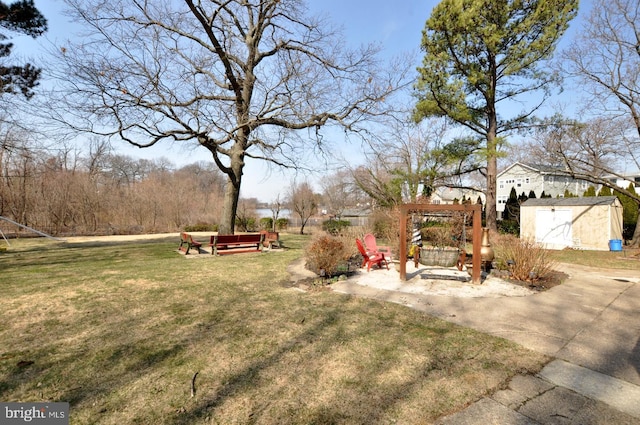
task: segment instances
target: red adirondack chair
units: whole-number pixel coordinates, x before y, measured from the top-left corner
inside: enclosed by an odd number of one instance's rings
[[[383,262],[388,270],[388,263],[383,253],[367,253],[361,240],[356,238],[356,243],[359,251],[363,258],[363,262],[361,267],[367,266],[367,271],[370,271],[371,265],[377,264],[380,269]]]
[[[385,259],[390,260],[392,259],[392,255],[391,250],[389,246],[378,246],[374,234],[369,233],[364,236],[364,244],[367,252],[372,253],[381,253],[385,255]]]

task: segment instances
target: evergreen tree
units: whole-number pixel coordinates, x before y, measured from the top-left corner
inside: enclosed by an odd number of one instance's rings
[[[486,193],[487,225],[491,230],[497,230],[496,193],[497,158],[504,139],[499,136],[520,127],[528,122],[532,111],[526,111],[504,120],[499,111],[499,104],[515,100],[522,95],[543,90],[545,95],[556,78],[553,73],[546,70],[541,63],[550,57],[557,43],[577,13],[578,0],[442,0],[435,7],[425,25],[421,48],[426,52],[416,85],[418,96],[415,114],[417,120],[431,116],[443,116],[475,133],[480,149],[486,158]]]
[[[524,202],[528,199],[527,195],[523,192],[518,196],[518,200],[520,204]]]
[[[595,188],[593,186],[589,186],[587,190],[584,192],[583,196],[586,197],[593,197],[597,196]]]
[[[4,41],[10,38],[11,33],[25,34],[35,38],[43,34],[47,29],[47,21],[35,6],[33,0],[20,0],[8,5],[0,0],[0,40]],[[29,99],[33,94],[32,90],[37,84],[41,71],[28,63],[22,66],[10,66],[0,65],[0,96],[4,93],[14,94],[20,93]],[[6,42],[0,42],[0,59],[8,57],[11,53],[14,44]]]
[[[520,210],[520,204],[516,190],[512,187],[509,197],[505,205],[505,215],[504,219],[509,220],[519,220]]]
[[[637,223],[639,211],[638,210],[638,203],[636,202],[630,197],[616,191],[616,195],[620,201],[623,207],[623,221],[624,235],[625,239],[631,239]],[[635,188],[633,183],[630,183],[627,190],[632,193],[636,193]]]
[[[534,190],[530,190],[528,197],[530,199],[536,199],[536,195]]]
[[[603,186],[598,193],[597,196],[612,196],[612,192],[610,188],[607,186]]]

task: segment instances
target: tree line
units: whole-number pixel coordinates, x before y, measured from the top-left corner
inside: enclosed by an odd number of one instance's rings
[[[166,159],[151,160],[134,158],[113,152],[103,144],[93,144],[90,152],[84,154],[75,150],[61,151],[54,154],[22,142],[5,138],[0,147],[0,215],[24,225],[52,235],[116,234],[168,232],[179,231],[187,224],[220,222],[224,182],[223,177],[213,164],[200,162],[177,168]]]

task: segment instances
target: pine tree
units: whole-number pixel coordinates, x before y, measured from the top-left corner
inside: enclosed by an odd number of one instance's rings
[[[516,190],[512,187],[509,197],[505,205],[505,220],[519,220],[520,210],[520,204]]]
[[[33,0],[20,0],[8,5],[0,0],[0,41],[9,39],[11,33],[25,34],[35,38],[43,34],[47,29],[47,21],[35,6]],[[32,90],[37,84],[41,70],[28,63],[22,66],[8,66],[0,65],[0,96],[5,93],[12,94],[22,93],[27,99],[34,95]],[[0,59],[8,57],[11,53],[13,47],[12,43],[1,42],[0,47]]]
[[[612,196],[612,192],[610,187],[606,186],[602,186],[602,187],[598,193],[597,196]]]
[[[586,197],[593,197],[597,196],[595,188],[593,186],[589,186],[587,190],[584,192],[583,196]]]
[[[536,199],[536,195],[534,190],[530,190],[528,197],[530,199]]]
[[[625,239],[631,239],[638,220],[638,203],[628,196],[616,191],[616,195],[620,201],[623,207],[623,226],[625,230]],[[632,193],[636,193],[635,188],[633,183],[630,183],[627,190]]]
[[[497,230],[496,194],[497,158],[504,141],[500,136],[527,123],[532,111],[524,111],[508,120],[500,119],[499,104],[515,100],[520,96],[547,88],[556,81],[555,76],[544,68],[544,60],[550,57],[557,43],[577,13],[578,0],[442,0],[434,7],[423,32],[422,47],[426,53],[420,68],[416,89],[418,97],[415,113],[416,120],[431,116],[442,116],[474,132],[486,159],[486,194],[487,226],[492,230]]]

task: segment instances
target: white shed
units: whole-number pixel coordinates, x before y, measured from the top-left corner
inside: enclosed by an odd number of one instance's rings
[[[569,248],[593,250],[609,250],[609,240],[622,240],[623,207],[615,195],[601,197],[553,198],[529,199],[521,205],[520,214],[520,239],[534,240],[548,249],[560,249]]]

